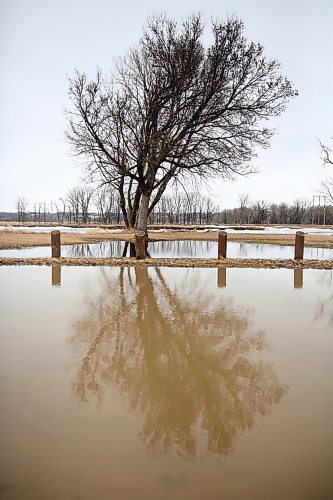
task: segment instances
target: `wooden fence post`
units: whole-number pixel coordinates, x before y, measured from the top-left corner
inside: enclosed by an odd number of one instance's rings
[[[227,255],[227,233],[224,231],[219,231],[218,234],[218,260],[225,259]]]
[[[303,259],[304,251],[304,241],[305,237],[304,232],[300,231],[297,231],[295,237],[295,254],[294,259],[297,260]]]
[[[144,231],[140,231],[135,234],[135,241],[136,259],[145,259],[147,255],[147,245],[146,234]]]
[[[60,239],[60,231],[52,231],[51,234],[51,238],[52,254],[52,258],[58,258],[61,256]]]

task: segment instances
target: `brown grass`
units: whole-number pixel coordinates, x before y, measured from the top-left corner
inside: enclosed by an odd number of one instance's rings
[[[35,246],[50,246],[50,234],[44,233],[32,233],[9,231],[0,232],[0,249],[21,248]],[[86,234],[61,233],[61,243],[65,245],[76,244],[85,244],[111,240],[116,240],[131,241],[134,237],[134,232],[125,230],[117,233],[101,233],[97,231],[92,231]],[[295,235],[254,234],[228,233],[228,240],[233,241],[260,244],[289,245],[294,245]],[[149,237],[152,241],[171,240],[191,240],[212,241],[217,240],[217,232],[173,231],[168,232],[149,232]],[[312,234],[305,237],[305,246],[323,248],[333,248],[333,235],[322,235]]]
[[[21,258],[2,258],[0,261],[0,266],[5,265],[36,265],[40,266],[45,265],[50,266],[55,264],[65,266],[128,266],[161,267],[184,267],[207,268],[224,267],[228,268],[232,267],[243,268],[268,268],[272,269],[283,268],[288,268],[293,269],[297,268],[304,269],[333,269],[333,261],[323,260],[301,260],[297,261],[289,259],[278,260],[260,259],[226,259],[222,260],[212,259],[163,259],[159,258],[153,259],[136,260],[135,258]]]

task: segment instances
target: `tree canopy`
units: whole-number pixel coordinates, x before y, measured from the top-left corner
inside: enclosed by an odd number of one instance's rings
[[[111,77],[106,79],[100,69],[91,81],[85,72],[76,71],[70,80],[69,94],[72,104],[67,113],[69,124],[67,136],[76,154],[87,159],[89,172],[103,184],[110,184],[119,191],[120,203],[126,225],[145,231],[149,214],[160,199],[169,183],[192,176],[202,179],[215,177],[228,178],[252,172],[251,162],[258,146],[266,148],[274,131],[262,125],[268,118],[280,115],[285,109],[289,99],[298,94],[291,82],[280,74],[280,63],[276,60],[268,60],[264,55],[262,45],[245,39],[243,22],[231,16],[224,21],[213,21],[211,25],[213,40],[208,48],[203,43],[204,24],[200,15],[194,13],[180,24],[164,15],[152,17],[148,22],[137,45],[118,61]]]

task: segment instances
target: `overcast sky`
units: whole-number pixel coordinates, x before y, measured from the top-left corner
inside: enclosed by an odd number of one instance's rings
[[[0,211],[15,211],[15,203],[18,196],[27,197],[31,211],[34,202],[55,200],[66,193],[68,189],[81,183],[83,170],[77,159],[72,157],[64,135],[67,124],[62,110],[68,105],[66,75],[71,75],[76,67],[93,75],[97,65],[106,71],[111,70],[115,59],[137,42],[148,14],[165,12],[169,16],[179,19],[194,11],[201,11],[208,26],[211,17],[223,18],[228,14],[235,14],[244,20],[247,38],[264,44],[266,56],[278,59],[282,64],[282,70],[299,91],[299,96],[290,103],[287,110],[274,124],[279,130],[273,139],[269,150],[259,150],[253,164],[259,169],[259,173],[233,182],[212,182],[209,193],[223,208],[237,206],[239,193],[248,193],[251,200],[284,201],[291,202],[297,198],[311,198],[318,191],[320,182],[326,176],[333,173],[321,166],[318,138],[326,143],[333,134],[333,59],[333,0],[153,0],[0,0],[0,97],[1,101],[0,166],[1,170]]]

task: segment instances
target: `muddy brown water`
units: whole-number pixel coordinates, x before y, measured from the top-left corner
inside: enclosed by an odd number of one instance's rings
[[[70,499],[208,500],[227,499],[328,499],[333,497],[332,465],[333,461],[333,276],[331,271],[307,270],[120,268],[4,267],[0,269],[1,408],[0,455],[0,499]]]

